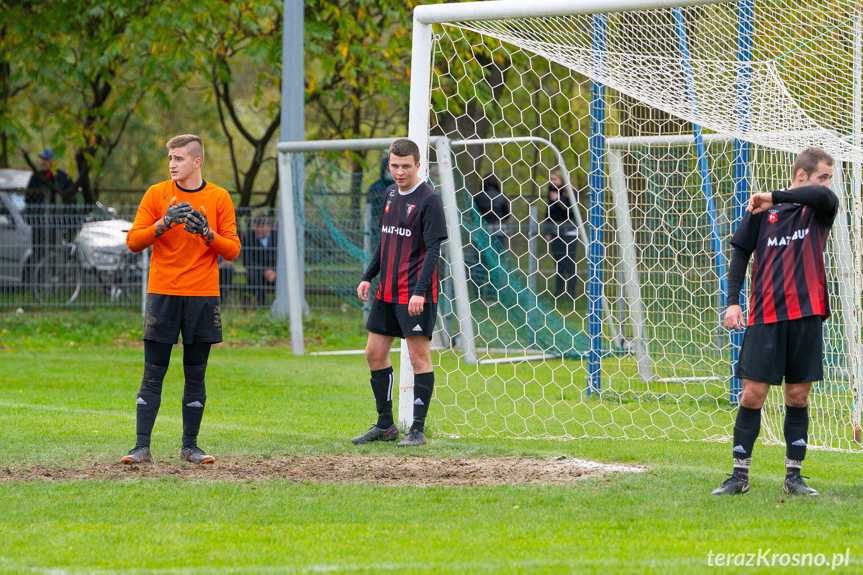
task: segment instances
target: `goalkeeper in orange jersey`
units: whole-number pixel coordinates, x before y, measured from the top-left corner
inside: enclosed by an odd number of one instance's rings
[[[143,338],[145,361],[142,384],[137,395],[137,441],[135,447],[120,461],[124,463],[139,463],[151,460],[150,437],[161,402],[162,385],[169,363],[172,348],[182,332],[185,384],[182,402],[183,433],[180,458],[201,465],[215,460],[197,445],[197,439],[206,401],[205,374],[211,345],[222,341],[218,256],[231,261],[239,255],[241,246],[236,230],[234,206],[227,191],[203,179],[204,146],[200,137],[193,135],[179,135],[167,142],[170,179],[150,187],[144,195],[127,238],[127,247],[136,254],[152,246]]]

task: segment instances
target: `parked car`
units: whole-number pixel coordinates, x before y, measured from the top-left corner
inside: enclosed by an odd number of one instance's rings
[[[33,242],[31,226],[27,222],[25,211],[26,207],[24,191],[30,179],[31,172],[23,170],[0,169],[0,283],[7,284],[18,284],[24,282],[26,266],[31,260],[33,256]]]

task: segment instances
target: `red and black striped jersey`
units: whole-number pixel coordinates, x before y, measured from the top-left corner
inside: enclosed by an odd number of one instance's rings
[[[827,239],[838,209],[838,199],[828,188],[821,186],[806,186],[773,193],[774,205],[766,211],[756,214],[747,213],[732,238],[731,244],[753,255],[750,303],[748,325],[766,324],[812,316],[830,317],[824,256]]]
[[[437,244],[447,237],[446,223],[441,199],[430,185],[422,181],[409,193],[400,192],[395,184],[386,190],[384,210],[380,220],[381,238],[379,253],[380,263],[380,281],[376,298],[391,303],[407,304],[416,290],[428,244]],[[430,289],[423,294],[428,302],[438,302],[438,279],[436,263],[431,278]]]

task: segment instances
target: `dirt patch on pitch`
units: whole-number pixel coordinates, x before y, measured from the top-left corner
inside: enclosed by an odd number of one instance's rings
[[[550,460],[515,457],[493,458],[446,458],[383,456],[310,455],[251,460],[235,457],[223,457],[211,465],[199,466],[180,462],[159,461],[137,465],[125,465],[117,463],[95,463],[82,467],[37,466],[18,468],[0,468],[0,481],[29,481],[100,480],[121,481],[164,478],[218,481],[255,481],[286,480],[295,482],[412,485],[477,486],[532,483],[547,484],[567,484],[591,477],[597,477],[617,472],[640,472],[646,469],[639,466],[602,463],[578,459],[558,458]]]

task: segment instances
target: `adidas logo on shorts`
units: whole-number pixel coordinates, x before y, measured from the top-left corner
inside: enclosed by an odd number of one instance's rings
[[[423,406],[424,404],[424,403],[421,398],[416,398],[414,402],[414,405],[418,405]]]
[[[412,331],[417,332],[423,331],[422,330],[421,326],[417,324],[413,329]]]
[[[136,405],[148,405],[147,403],[142,397],[138,397],[136,401]]]

